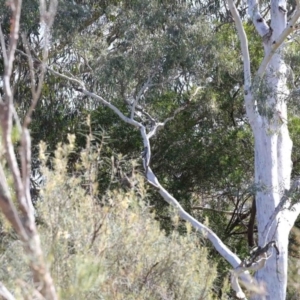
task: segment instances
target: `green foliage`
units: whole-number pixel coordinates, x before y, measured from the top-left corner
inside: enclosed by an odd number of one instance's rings
[[[293,176],[299,176],[300,172],[300,150],[299,152],[300,146],[299,140],[300,130],[300,118],[296,115],[291,115],[289,118],[289,122],[288,124],[290,132],[290,135],[293,142],[293,150],[292,154],[293,168]]]
[[[91,144],[82,152],[75,172],[71,174],[67,171],[68,158],[74,149],[74,137],[69,136],[69,145],[58,145],[55,156],[51,161],[51,168],[47,167],[48,156],[44,142],[40,147],[40,157],[45,183],[41,190],[36,212],[42,244],[49,261],[49,266],[61,299],[212,299],[212,283],[216,277],[216,270],[214,265],[208,262],[207,253],[196,234],[187,225],[187,233],[184,237],[173,231],[167,236],[161,229],[147,201],[148,195],[144,185],[143,178],[137,175],[134,179],[136,183],[134,188],[126,191],[112,190],[101,195],[97,190],[97,167],[101,162],[98,148]],[[19,241],[10,240],[2,254],[2,262],[0,270],[0,280],[9,288],[17,293],[25,291],[32,297],[33,288],[23,255],[22,246]],[[18,292],[16,286],[21,288]]]
[[[252,73],[257,71],[262,60],[264,56],[264,52],[260,36],[258,35],[252,22],[247,22],[243,24],[243,26],[247,35],[248,41],[250,59],[251,59],[251,68]]]
[[[243,69],[240,45],[231,16],[220,1],[205,3],[201,1],[139,0],[60,1],[52,35],[52,42],[49,57],[49,65],[59,71],[70,74],[83,81],[87,88],[114,104],[126,115],[131,115],[126,100],[132,100],[150,77],[152,84],[138,102],[156,121],[163,121],[181,107],[186,107],[152,139],[152,168],[165,188],[177,198],[186,210],[202,221],[208,218],[212,229],[239,254],[247,253],[244,226],[248,220],[241,221],[239,212],[249,210],[252,201],[251,192],[253,177],[253,139],[245,113],[243,95]],[[144,191],[140,153],[143,148],[138,130],[126,125],[110,110],[79,93],[66,81],[47,73],[44,82],[42,96],[34,112],[31,133],[33,140],[33,168],[39,168],[37,145],[40,140],[46,140],[50,157],[44,170],[47,175],[47,184],[44,188],[43,200],[38,203],[39,220],[44,222],[40,229],[45,239],[53,270],[64,297],[78,293],[76,286],[87,286],[91,291],[97,285],[116,297],[159,297],[149,292],[157,281],[141,283],[149,270],[149,276],[166,278],[157,289],[163,293],[172,282],[184,281],[183,277],[172,277],[182,266],[179,257],[165,249],[173,238],[175,227],[189,246],[191,238],[183,221],[176,227],[171,220],[168,206],[154,190]],[[14,65],[15,70],[14,95],[18,113],[22,119],[31,101],[28,62],[18,52]],[[21,29],[27,33],[30,45],[37,54],[41,50],[36,42],[39,30],[38,1],[24,0]],[[299,94],[292,94],[289,101],[292,117],[289,124],[294,145],[293,159],[295,176],[300,173],[299,134]],[[256,70],[263,56],[261,41],[252,24],[245,20],[243,24],[248,37],[252,71]],[[130,219],[136,214],[137,228],[146,229],[141,224],[143,219],[149,220],[150,231],[157,239],[162,253],[157,264],[146,240],[152,240],[150,236],[143,237]],[[293,72],[289,77],[290,88],[299,81],[299,47],[295,44],[287,48],[285,57]],[[76,134],[76,144],[68,157],[55,161],[58,154],[54,154],[57,143],[65,142],[69,133]],[[101,149],[101,157],[82,163],[92,154],[82,153],[90,128],[94,135],[91,145],[108,143]],[[270,114],[263,101],[270,90],[260,82],[258,92],[260,113]],[[139,267],[127,247],[136,247],[152,257],[147,264],[145,256],[138,256],[143,267]],[[0,9],[3,30],[6,35],[10,25],[5,1],[1,1]],[[231,216],[216,212],[201,212],[192,210],[195,205],[209,206],[217,211],[228,210],[237,212]],[[91,249],[86,250],[91,242],[91,233],[98,224],[103,224]],[[124,181],[130,174],[137,183],[132,191],[124,186]],[[184,257],[184,242],[171,246]],[[218,270],[221,277],[228,271],[222,260]],[[106,224],[105,209],[115,225]],[[87,213],[92,215],[91,206],[97,213],[97,219],[88,218]],[[91,114],[91,128],[85,125],[86,116]],[[99,255],[94,245],[102,249],[100,243],[108,244]],[[218,255],[210,248],[210,259],[217,260]],[[152,125],[142,116],[136,117],[147,126]],[[168,238],[158,228],[158,223],[169,233]],[[96,163],[97,174],[87,172]],[[176,260],[175,265],[165,259],[168,255]],[[182,290],[178,287],[177,294],[168,297],[178,298]],[[48,191],[50,182],[57,182],[54,188]],[[118,218],[126,220],[133,233]],[[246,11],[239,3],[240,14],[244,15]],[[62,162],[62,178],[57,170]],[[191,100],[191,96],[197,88],[199,93]],[[132,242],[135,234],[141,242]],[[121,211],[123,200],[128,208]],[[80,297],[90,297],[86,290]],[[111,260],[116,261],[116,266],[109,266]],[[104,227],[113,233],[110,238]],[[76,168],[77,160],[82,160],[81,165]],[[52,224],[48,216],[55,216]],[[56,206],[61,212],[54,213]],[[76,251],[69,244],[76,245]],[[19,137],[14,133],[14,141]],[[9,247],[5,257],[13,247]],[[192,269],[197,275],[199,270]]]

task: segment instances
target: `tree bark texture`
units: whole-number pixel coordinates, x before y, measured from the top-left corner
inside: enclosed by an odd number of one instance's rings
[[[263,246],[271,240],[275,240],[279,251],[279,255],[273,254],[266,262],[265,266],[256,273],[256,279],[265,284],[267,294],[265,299],[280,300],[286,300],[288,248],[288,235],[294,223],[296,215],[285,207],[278,212],[271,224],[269,220],[273,217],[273,213],[278,206],[286,190],[290,190],[290,182],[292,167],[291,155],[292,151],[292,144],[287,125],[287,105],[288,91],[286,79],[287,75],[287,67],[283,59],[284,44],[281,44],[271,58],[264,74],[260,74],[255,78],[252,88],[253,103],[256,109],[256,116],[252,125],[255,143],[255,178],[258,236],[258,245]],[[265,22],[260,17],[257,3],[248,8],[254,7],[252,17],[258,32],[262,37],[264,49],[266,58],[272,51],[272,47],[285,29],[287,25],[286,8],[286,1],[271,0],[271,23],[267,31]],[[260,299],[257,295],[253,299]]]

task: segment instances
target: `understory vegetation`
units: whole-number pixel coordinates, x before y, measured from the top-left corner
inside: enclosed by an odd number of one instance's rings
[[[69,136],[69,144],[59,144],[52,158],[47,152],[45,143],[40,144],[40,155],[42,179],[35,213],[42,244],[49,264],[49,268],[61,299],[198,299],[213,299],[220,291],[220,286],[215,286],[217,279],[216,265],[209,260],[208,253],[199,235],[186,223],[186,235],[178,234],[178,220],[175,213],[170,210],[170,215],[173,219],[173,230],[167,234],[160,228],[160,224],[155,218],[155,208],[149,204],[148,192],[142,174],[137,174],[131,179],[134,183],[134,187],[125,189],[109,189],[102,193],[97,189],[97,166],[103,163],[99,146],[91,144],[81,152],[80,158],[72,172],[68,171],[68,159],[74,149],[75,141],[73,136]],[[13,237],[13,233],[3,225],[2,232],[5,236],[1,241],[1,256],[0,279],[5,286],[15,292],[18,299],[39,299],[34,287],[26,261],[28,257],[24,254],[22,243]],[[95,140],[90,135],[89,140]]]
[[[247,14],[248,4],[242,1],[110,0],[22,0],[0,0],[0,74],[4,74],[0,81],[0,207],[3,213],[0,217],[0,298],[2,294],[4,285],[16,299],[31,299],[176,300],[235,299],[229,275],[249,260],[250,253],[259,245],[258,211],[256,205],[259,194],[273,191],[274,211],[281,199],[273,186],[259,185],[255,177],[258,145],[247,109],[253,108],[253,115],[265,125],[256,127],[267,131],[265,139],[274,135],[271,145],[280,144],[280,130],[286,130],[285,135],[293,141],[291,156],[293,169],[277,186],[280,193],[286,193],[290,184],[300,179],[300,91],[299,26],[290,34],[280,59],[287,71],[276,88],[285,87],[283,92],[270,88],[261,77],[256,86],[256,72],[265,56],[263,43],[277,44],[261,37]],[[286,245],[288,249],[287,300],[300,298],[300,217],[295,222]],[[233,16],[227,6],[233,1],[248,40],[249,60],[248,77],[244,73],[245,60]],[[271,13],[270,6],[274,1],[259,1],[265,18],[255,19],[267,28]],[[269,224],[273,229],[264,241],[271,243],[286,217]],[[296,9],[296,1],[287,2],[288,9],[279,6],[281,14],[290,19]],[[251,78],[254,83],[249,90],[254,103],[245,106],[245,82]],[[15,9],[22,2],[20,27],[15,35],[10,34],[18,20]],[[262,220],[268,222],[274,215],[264,207],[265,201],[260,201],[266,217]],[[299,205],[299,195],[297,191],[286,200]],[[289,157],[277,168],[276,172],[291,164]],[[281,258],[274,250],[265,261]],[[182,218],[181,208],[190,216],[189,220]],[[196,224],[203,224],[203,230],[196,230]],[[274,160],[281,156],[271,150]],[[207,238],[211,231],[217,238]],[[274,105],[283,105],[283,112]],[[245,290],[247,297],[254,294]],[[266,105],[272,95],[273,101]]]

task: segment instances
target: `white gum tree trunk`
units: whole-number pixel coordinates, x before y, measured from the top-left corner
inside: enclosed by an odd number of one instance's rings
[[[233,18],[235,22],[241,45],[244,69],[244,87],[245,103],[248,119],[253,131],[255,142],[255,180],[258,234],[258,244],[261,248],[256,251],[249,260],[242,260],[226,246],[212,230],[189,215],[175,198],[162,186],[152,170],[150,165],[151,155],[151,145],[150,140],[156,133],[158,128],[162,127],[178,113],[180,109],[175,111],[173,116],[168,118],[163,122],[156,122],[151,117],[152,128],[148,129],[139,121],[135,118],[137,114],[136,107],[140,97],[151,84],[147,81],[132,104],[128,101],[131,108],[130,118],[126,116],[113,104],[100,96],[86,89],[84,82],[56,71],[51,68],[47,68],[51,73],[71,82],[77,86],[76,91],[94,99],[112,110],[126,123],[138,128],[140,131],[144,146],[142,157],[147,180],[160,194],[164,200],[177,209],[181,218],[191,223],[194,228],[205,235],[211,242],[217,251],[232,265],[231,280],[232,287],[235,291],[237,298],[244,299],[245,295],[238,282],[238,278],[242,279],[246,289],[253,291],[253,299],[286,300],[288,246],[288,235],[300,211],[300,201],[290,209],[291,203],[289,198],[295,187],[294,182],[290,190],[292,165],[291,160],[292,142],[289,136],[287,124],[287,102],[288,91],[286,80],[287,67],[283,59],[284,42],[293,29],[300,15],[299,2],[292,18],[287,23],[286,8],[286,1],[276,0],[271,0],[271,22],[270,27],[262,17],[259,11],[258,0],[248,0],[249,13],[257,31],[261,37],[265,55],[259,69],[251,71],[248,43],[241,19],[234,4],[234,0],[227,0]],[[254,282],[248,272],[250,270],[258,271],[254,274],[259,283]],[[274,248],[268,246],[276,244]],[[297,187],[300,188],[300,179]],[[272,249],[273,255],[269,256]],[[266,288],[261,288],[262,284]],[[277,243],[269,243],[273,241]]]
[[[278,256],[273,250],[273,255],[266,262],[263,268],[257,271],[255,276],[258,281],[264,284],[267,292],[265,298],[275,300],[285,300],[287,284],[288,240],[289,233],[299,212],[299,208],[296,204],[293,210],[288,209],[290,202],[285,196],[290,189],[292,165],[291,159],[292,145],[287,126],[287,97],[289,92],[286,84],[287,72],[287,67],[283,59],[284,43],[287,36],[292,30],[299,16],[299,5],[291,20],[287,22],[286,0],[271,0],[271,22],[269,26],[262,17],[259,11],[258,0],[248,0],[249,13],[257,31],[262,39],[265,56],[257,73],[253,75],[255,79],[251,80],[250,61],[246,36],[239,16],[232,0],[227,0],[237,28],[242,48],[244,65],[245,99],[247,114],[253,131],[255,143],[255,178],[258,236],[258,244],[262,247],[271,241],[275,241],[279,251]],[[262,299],[262,295],[253,297],[253,299]]]
[[[285,299],[287,276],[288,242],[288,236],[295,220],[295,214],[286,210],[280,210],[272,223],[268,227],[268,222],[271,218],[276,208],[279,205],[284,192],[290,188],[290,179],[292,166],[291,157],[292,145],[287,126],[287,118],[286,99],[287,95],[286,80],[286,67],[282,59],[280,54],[275,54],[272,58],[268,66],[263,84],[270,95],[266,95],[266,103],[262,104],[266,107],[261,109],[260,116],[253,126],[253,130],[255,142],[255,171],[257,218],[258,234],[258,243],[262,246],[272,240],[276,241],[280,254],[276,257],[275,253],[266,263],[265,267],[257,272],[256,277],[259,281],[265,282],[268,294],[267,299]],[[268,45],[264,48],[269,51],[271,45]],[[256,101],[263,101],[261,98]]]

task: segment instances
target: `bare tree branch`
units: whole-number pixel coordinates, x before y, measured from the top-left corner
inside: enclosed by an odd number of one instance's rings
[[[271,48],[265,56],[255,76],[262,77],[272,57],[276,51],[283,43],[288,36],[290,34],[294,31],[295,27],[294,27],[300,16],[300,10],[299,3],[297,3],[297,8],[293,16],[289,22],[288,23],[285,29],[276,40],[272,41],[272,45]]]
[[[47,1],[43,0],[40,0],[40,17],[41,23],[43,23],[47,26],[46,31],[47,29],[46,36],[46,42],[47,44],[49,40],[49,36],[48,36],[50,28],[52,27],[57,9],[58,1],[56,0]],[[47,52],[46,54],[45,52],[45,56],[48,56],[48,45],[46,44],[45,43],[44,51]],[[47,6],[47,2],[48,4],[48,9]]]
[[[22,37],[23,42],[27,56],[30,74],[31,84],[31,89],[32,99],[31,104],[25,116],[22,128],[20,153],[21,161],[22,175],[24,191],[28,207],[31,211],[30,216],[34,217],[34,210],[31,199],[30,190],[30,184],[31,162],[31,141],[29,132],[28,127],[31,121],[31,117],[34,110],[36,106],[41,94],[44,81],[45,72],[46,68],[46,64],[48,56],[48,46],[49,32],[50,28],[45,27],[45,38],[43,50],[43,56],[42,60],[39,64],[40,68],[40,72],[38,75],[38,83],[36,88],[36,76],[34,68],[33,59],[31,55],[28,43],[24,35]],[[48,22],[52,25],[53,20],[52,22],[49,18]],[[45,14],[44,10],[41,14]],[[31,220],[32,223],[34,220]]]
[[[265,37],[269,32],[270,29],[267,23],[264,19],[259,10],[259,1],[257,0],[248,0],[249,7],[248,8],[248,12],[253,23],[258,33],[261,37]]]
[[[252,96],[251,87],[251,75],[250,58],[248,46],[248,40],[245,32],[243,26],[242,22],[233,0],[228,0],[228,5],[235,23],[239,38],[241,45],[242,54],[243,58],[244,76],[244,90],[245,100],[247,115],[252,126],[254,121],[258,116],[256,112],[254,100]]]
[[[8,185],[7,182],[3,169],[2,164],[0,164],[0,207],[3,213],[16,231],[21,237],[22,241],[27,239],[27,235],[24,228],[15,206],[11,198]]]
[[[0,121],[3,144],[3,148],[8,164],[9,171],[12,175],[14,188],[18,205],[19,212],[15,207],[12,200],[2,165],[0,165],[0,207],[8,220],[19,235],[23,243],[25,251],[29,260],[29,265],[31,269],[35,285],[40,294],[46,299],[56,300],[57,297],[53,282],[45,263],[38,233],[36,227],[33,207],[30,194],[31,152],[31,141],[28,126],[30,122],[30,118],[41,92],[42,86],[43,76],[41,76],[37,89],[35,89],[34,71],[32,61],[29,61],[31,77],[32,93],[32,103],[30,108],[26,115],[24,123],[21,128],[13,103],[13,93],[10,83],[12,75],[13,64],[19,35],[19,25],[22,0],[12,0],[7,2],[12,11],[11,22],[11,29],[9,43],[6,48],[3,34],[0,30],[0,38],[4,61],[4,73],[3,77],[4,99],[0,103]],[[19,168],[12,139],[12,131],[13,117],[17,120],[18,127],[21,132],[21,147],[20,151],[22,174]],[[50,29],[51,24],[52,26],[57,0],[51,0],[49,3],[49,11],[45,9],[43,12],[49,17],[45,22]],[[43,60],[47,60],[47,49],[43,51]],[[44,46],[47,47],[46,41]]]
[[[11,138],[12,123],[13,111],[13,95],[12,90],[10,84],[10,76],[11,78],[13,64],[15,51],[18,39],[19,28],[19,24],[21,9],[21,1],[12,1],[10,2],[12,13],[12,31],[10,35],[10,40],[8,50],[8,54],[5,60],[4,56],[4,66],[3,85],[5,94],[4,98],[4,102],[0,103],[0,119],[3,137],[3,141],[4,147],[6,151],[6,155],[10,170],[13,176],[14,184],[19,202],[19,206],[23,214],[28,215],[28,210],[23,191],[23,186],[20,172],[14,151],[13,144]],[[4,37],[1,30],[0,37],[2,46],[2,50],[3,54],[6,51],[4,43]]]
[[[4,283],[0,282],[0,294],[4,299],[9,300],[15,300],[15,298],[10,292],[3,284]]]
[[[176,208],[180,217],[190,223],[194,228],[202,233],[205,237],[209,239],[217,251],[235,268],[239,266],[241,262],[237,255],[232,252],[220,239],[213,231],[203,224],[198,221],[185,211],[176,199],[165,189],[161,185],[150,167],[151,151],[150,139],[154,134],[158,125],[157,123],[152,130],[148,133],[144,125],[131,118],[126,117],[117,107],[100,96],[86,90],[83,83],[78,80],[60,73],[49,68],[48,69],[49,71],[56,75],[69,81],[80,85],[80,87],[75,89],[80,92],[99,101],[102,104],[110,108],[125,122],[139,128],[140,130],[144,146],[144,149],[142,155],[146,178],[150,184],[156,188],[163,199],[175,208]],[[243,273],[239,275],[245,282],[251,283],[252,279],[248,273]],[[239,294],[241,290],[237,281],[234,287],[239,286],[236,290],[237,294]]]
[[[228,5],[235,23],[238,34],[241,44],[241,48],[243,57],[244,75],[244,80],[245,90],[248,90],[251,86],[251,76],[250,61],[250,57],[248,47],[248,40],[242,24],[242,22],[234,3],[233,0],[228,0]]]
[[[271,226],[275,219],[278,214],[284,209],[290,210],[289,211],[289,212],[295,210],[298,216],[298,207],[297,207],[299,203],[294,204],[292,207],[290,207],[291,203],[290,198],[293,197],[293,196],[295,192],[299,192],[300,188],[300,180],[299,178],[295,178],[292,183],[292,185],[290,189],[285,191],[279,203],[270,217],[264,229],[263,234],[265,235]]]
[[[2,27],[0,23],[0,39],[2,51],[4,63],[6,61],[8,61],[7,54],[7,52],[5,42],[4,36],[2,31]]]
[[[193,206],[192,209],[197,210],[209,211],[218,213],[232,215],[237,213],[234,211],[230,211],[220,210],[212,208],[200,206]],[[240,215],[247,215],[248,217],[249,213],[243,213]]]
[[[236,293],[238,298],[245,298],[244,294],[238,285],[237,279],[240,274],[246,271],[257,271],[261,269],[265,266],[266,262],[273,254],[273,249],[275,249],[278,256],[280,254],[277,246],[275,241],[271,241],[263,247],[258,247],[250,253],[251,257],[246,259],[236,268],[231,272],[231,281],[232,285],[240,292]],[[258,284],[254,281],[250,282],[242,282],[243,285],[250,291],[254,292],[259,295],[263,296],[267,294],[264,286]]]
[[[140,112],[149,119],[152,123],[152,124],[156,124],[156,122],[154,118],[146,111],[145,110],[145,109],[140,106],[136,106],[135,110]],[[135,112],[136,116],[137,116],[141,117],[136,113],[138,112]]]
[[[30,106],[26,114],[24,121],[23,127],[28,127],[31,121],[31,116],[36,106],[41,93],[44,80],[45,72],[45,66],[47,58],[45,51],[43,51],[43,60],[39,63],[40,69],[40,73],[38,77],[38,84],[36,88],[35,89],[36,83],[36,76],[34,68],[33,59],[30,53],[30,49],[27,41],[24,35],[22,35],[22,38],[25,50],[27,55],[29,67],[30,74],[31,86],[32,101]]]
[[[131,119],[133,119],[135,114],[135,110],[138,103],[142,96],[146,93],[148,89],[151,85],[151,75],[150,77],[149,75],[147,80],[142,87],[135,98],[132,104],[131,111]]]
[[[256,202],[255,197],[252,201],[252,206],[250,212],[250,218],[248,224],[247,236],[248,238],[248,246],[253,247],[255,245],[254,238],[254,228],[256,213]]]
[[[156,122],[148,134],[148,138],[151,139],[157,132],[160,127],[164,127],[168,122],[174,120],[175,116],[185,109],[188,105],[189,104],[186,104],[176,109],[171,117],[168,117],[164,122],[160,123],[161,122]],[[190,103],[198,93],[200,89],[200,87],[197,87],[195,91],[192,95],[189,100]]]

